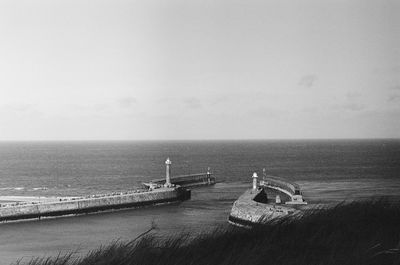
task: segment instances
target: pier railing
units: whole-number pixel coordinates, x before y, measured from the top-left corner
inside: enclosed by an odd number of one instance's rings
[[[209,184],[214,184],[216,180],[212,173],[208,172],[209,173],[197,173],[195,174],[181,175],[170,177],[171,183],[183,186],[191,186]],[[164,184],[165,180],[165,178],[159,178],[161,179],[156,179],[152,180],[152,183],[163,184]]]
[[[296,204],[305,204],[302,195],[300,188],[300,186],[296,183],[285,180],[275,177],[270,176],[266,176],[260,181],[260,185],[278,190],[290,196],[291,200],[292,201],[287,203],[289,204],[291,203]]]
[[[264,178],[263,179],[262,181],[264,185],[274,186],[285,190],[293,195],[301,195],[300,186],[296,183],[281,179],[277,177],[268,176]]]

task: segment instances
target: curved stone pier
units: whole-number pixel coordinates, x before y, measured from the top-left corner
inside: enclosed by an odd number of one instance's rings
[[[257,182],[258,175],[255,172],[252,177],[253,179],[253,188],[245,191],[234,203],[231,210],[228,221],[233,225],[250,227],[256,224],[261,224],[271,220],[293,214],[297,214],[301,212],[300,206],[307,204],[303,199],[299,186],[294,183],[284,181],[283,179],[264,177],[259,186]]]
[[[254,191],[253,189],[249,189],[244,192],[234,203],[230,213],[228,221],[232,224],[240,226],[251,226],[255,224],[261,224],[264,222],[291,214],[296,213],[298,210],[282,205],[278,205],[271,203],[260,203],[255,201],[254,199],[263,189]]]
[[[269,176],[268,177],[264,177],[264,179],[260,181],[260,185],[261,187],[265,187],[276,190],[280,192],[284,193],[290,197],[290,201],[284,202],[287,204],[308,204],[304,200],[301,193],[300,186],[296,183],[284,180],[280,178]]]

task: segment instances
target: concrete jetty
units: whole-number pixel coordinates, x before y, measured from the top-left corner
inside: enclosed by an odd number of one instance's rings
[[[262,203],[255,201],[255,197],[263,190],[257,190],[249,189],[244,192],[234,203],[231,210],[228,220],[232,225],[250,227],[256,224],[261,224],[266,221],[274,219],[285,216],[290,214],[294,214],[298,210],[282,205],[278,205],[271,203]]]
[[[208,168],[206,173],[201,173],[185,175],[170,177],[169,180],[171,184],[178,185],[185,188],[190,187],[206,186],[215,184],[216,182],[216,178],[212,172],[211,173],[210,168]],[[155,179],[150,182],[152,183],[159,184],[163,183],[165,179]],[[170,171],[170,169],[172,168],[168,167]],[[149,185],[150,183],[145,183]]]
[[[0,221],[28,219],[55,216],[73,215],[91,213],[108,210],[113,210],[125,208],[132,208],[150,205],[154,205],[164,203],[168,203],[190,199],[191,192],[187,189],[177,185],[172,184],[168,178],[171,177],[167,174],[166,179],[164,184],[153,184],[145,189],[141,189],[125,192],[116,192],[109,194],[105,194],[91,195],[79,197],[65,197],[46,199],[42,197],[42,200],[38,200],[26,198],[19,200],[17,196],[13,196],[13,202],[10,201],[0,204]]]
[[[307,202],[305,202],[301,193],[300,187],[297,183],[291,182],[287,180],[273,176],[271,176],[267,175],[265,169],[263,169],[263,178],[260,182],[260,187],[265,187],[279,191],[289,196],[290,200],[285,202],[285,204],[292,204],[296,205],[301,204],[307,204]]]
[[[296,183],[286,181],[280,178],[267,176],[264,169],[263,172],[263,180],[259,181],[257,173],[252,174],[253,184],[252,189],[246,190],[233,204],[228,220],[232,225],[249,227],[275,219],[290,215],[295,215],[301,213],[302,206],[307,204],[304,200],[301,193],[300,188]]]

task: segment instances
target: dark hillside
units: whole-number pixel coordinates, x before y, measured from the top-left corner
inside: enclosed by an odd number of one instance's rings
[[[345,204],[341,204],[329,209],[318,209],[309,211],[299,220],[287,219],[254,228],[250,230],[237,228],[225,229],[220,229],[211,233],[194,237],[188,234],[172,236],[166,239],[160,240],[150,232],[137,239],[130,242],[117,242],[111,245],[100,248],[82,257],[76,258],[73,254],[60,257],[38,258],[25,263],[19,261],[15,264],[56,265],[64,264],[85,265],[103,265],[107,264],[132,265],[160,264],[180,265],[197,264],[205,265],[222,264],[231,265],[238,264],[305,265],[322,264],[327,265],[331,264],[350,265],[362,264],[381,265],[400,265],[400,206],[385,200],[372,200],[374,201],[356,202]]]

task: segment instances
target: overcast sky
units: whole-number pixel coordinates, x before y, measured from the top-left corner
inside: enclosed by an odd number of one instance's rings
[[[46,140],[227,139],[316,138],[400,138],[400,1],[348,1],[301,0],[297,1],[164,0],[1,0],[0,5],[0,140]]]

